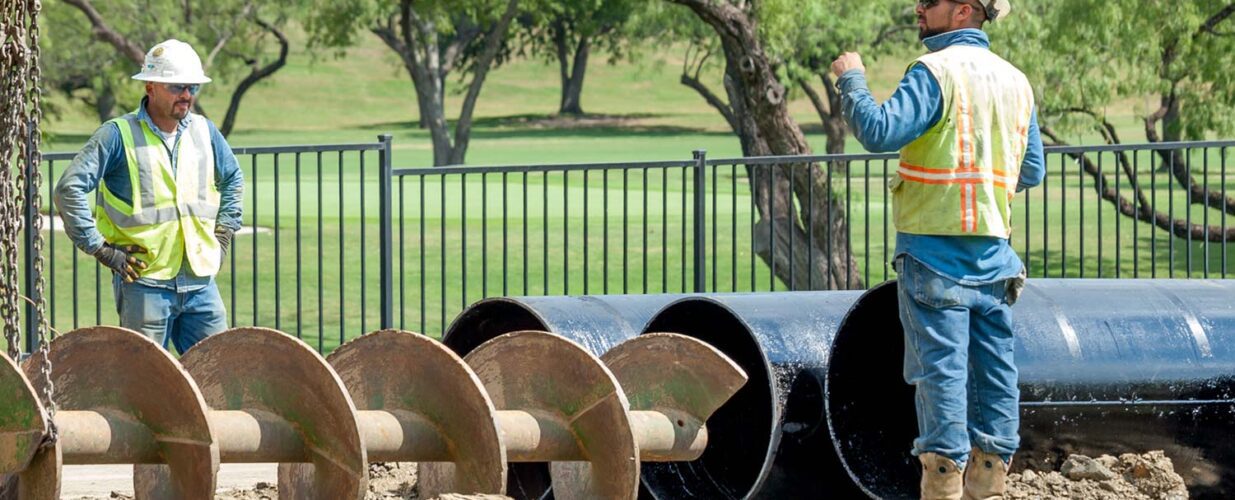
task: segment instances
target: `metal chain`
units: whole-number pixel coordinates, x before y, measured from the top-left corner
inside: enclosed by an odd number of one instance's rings
[[[4,2],[7,7],[3,13],[0,52],[0,61],[7,70],[0,83],[0,103],[3,103],[4,112],[0,114],[0,270],[3,274],[0,283],[0,313],[9,356],[17,361],[20,350],[20,328],[18,312],[19,291],[16,260],[18,245],[16,229],[20,223],[15,214],[20,202],[14,194],[13,163],[15,155],[19,164],[25,159],[20,155],[25,152],[27,102],[25,90],[27,82],[29,61],[26,51],[27,36],[26,27],[27,21],[26,2]]]
[[[42,163],[41,152],[42,90],[39,16],[41,12],[41,0],[28,0],[30,21],[29,36],[30,63],[29,100],[31,107],[28,133],[30,149],[28,153],[30,178],[26,180],[31,188],[32,226],[28,230],[32,232],[33,273],[35,277],[33,295],[35,304],[40,354],[43,360],[41,374],[43,378],[43,401],[48,413],[48,435],[44,442],[45,447],[58,441],[58,428],[54,421],[58,408],[54,396],[55,389],[51,374],[52,364],[49,354],[49,324],[46,312],[46,305],[44,273],[45,269],[41,191],[42,179],[40,167]]]
[[[42,398],[48,413],[49,432],[44,441],[44,447],[58,440],[58,430],[54,421],[57,407],[55,403],[48,340],[49,324],[45,313],[43,244],[41,206],[41,150],[42,87],[39,44],[40,32],[38,20],[41,9],[41,0],[16,0],[6,3],[6,12],[0,12],[3,29],[0,59],[9,70],[0,85],[0,103],[4,103],[7,111],[0,115],[0,255],[4,281],[0,283],[0,313],[10,356],[16,360],[20,351],[20,326],[18,313],[22,299],[31,301],[35,308],[34,326],[38,333],[41,374]],[[32,212],[31,226],[25,229],[31,232],[34,281],[32,299],[21,296],[18,284],[17,257],[26,202]],[[15,157],[18,164],[15,169],[12,164]]]

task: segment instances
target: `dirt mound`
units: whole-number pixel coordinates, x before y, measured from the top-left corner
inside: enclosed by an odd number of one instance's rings
[[[1037,472],[1031,470],[1010,474],[1007,499],[1034,499],[1065,498],[1091,500],[1181,500],[1189,498],[1182,478],[1175,472],[1171,460],[1161,451],[1154,451],[1142,455],[1124,454],[1117,458],[1107,455],[1096,458],[1073,454],[1062,465],[1059,471]]]

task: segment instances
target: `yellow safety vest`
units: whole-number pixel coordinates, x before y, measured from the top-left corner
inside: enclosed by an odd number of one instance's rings
[[[177,169],[173,172],[168,150],[161,137],[133,112],[110,121],[118,126],[123,142],[131,188],[129,204],[117,197],[105,182],[100,184],[95,210],[98,229],[106,241],[119,245],[138,245],[147,249],[149,253],[133,255],[148,266],[140,275],[154,279],[172,279],[179,273],[182,262],[187,261],[194,276],[213,276],[219,271],[222,250],[213,234],[220,203],[220,195],[215,185],[215,162],[208,124],[204,117],[193,113],[176,149]]]
[[[940,84],[943,98],[943,110],[939,121],[925,133],[900,151],[900,163],[897,174],[891,181],[895,226],[898,231],[912,234],[1010,237],[1011,231],[1011,207],[1028,141],[1028,132],[1034,101],[1033,91],[1025,75],[1009,63],[985,48],[969,46],[953,46],[918,58]]]

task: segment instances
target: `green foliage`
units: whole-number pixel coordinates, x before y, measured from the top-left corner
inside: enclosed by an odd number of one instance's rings
[[[1167,95],[1174,91],[1180,102],[1179,120],[1164,124],[1185,139],[1201,139],[1209,133],[1228,134],[1235,122],[1235,77],[1229,69],[1235,48],[1235,19],[1221,19],[1211,31],[1202,27],[1230,4],[1217,0],[1058,0],[1050,2],[1021,2],[1007,21],[995,24],[991,30],[994,50],[1008,58],[1029,76],[1034,85],[1043,119],[1067,130],[1083,129],[1093,124],[1093,119],[1068,110],[1083,109],[1103,115],[1106,109],[1128,99]],[[1156,105],[1140,113],[1144,118],[1158,110]]]
[[[769,53],[782,63],[783,76],[795,78],[809,78],[819,73],[828,71],[831,62],[844,51],[858,51],[868,60],[917,43],[913,3],[900,0],[873,0],[869,1],[827,0],[804,2],[793,0],[767,0],[759,3],[758,19],[760,35]]]
[[[608,54],[611,65],[628,55],[634,38],[634,31],[628,28],[628,23],[639,8],[649,3],[644,0],[524,0],[520,5],[517,39],[521,53],[540,57],[553,62],[557,60],[555,36],[563,36],[571,48],[582,38],[587,37],[594,50],[598,49]]]
[[[264,3],[251,0],[213,0],[209,2],[185,2],[181,0],[150,0],[141,3],[96,1],[91,3],[109,27],[144,52],[161,41],[174,38],[190,43],[202,58],[206,71],[213,79],[227,81],[247,72],[251,62],[273,51],[270,47],[273,36],[253,21],[258,18],[275,26],[285,26],[301,7],[299,2]],[[130,110],[144,93],[141,86],[129,80],[141,67],[107,42],[94,38],[91,24],[79,9],[60,0],[45,1],[43,13],[45,34],[41,41],[47,86],[73,98],[74,102],[93,108],[106,93],[112,93],[120,112]],[[208,85],[203,89],[206,96],[221,94],[218,85]]]

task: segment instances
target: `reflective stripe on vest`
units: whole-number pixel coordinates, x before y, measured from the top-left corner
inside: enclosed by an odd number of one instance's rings
[[[130,183],[129,203],[111,191],[105,182],[100,185],[96,213],[99,230],[107,241],[116,244],[135,244],[148,249],[147,254],[136,254],[137,258],[147,263],[148,268],[141,275],[155,279],[170,279],[178,273],[182,263],[187,261],[196,276],[209,276],[218,272],[220,257],[219,245],[213,234],[221,197],[214,185],[214,157],[207,120],[198,115],[192,115],[189,124],[172,153],[177,155],[177,169],[173,171],[168,149],[163,140],[134,113],[112,120],[120,128]]]
[[[901,161],[892,185],[895,222],[898,231],[917,234],[989,236],[1008,237],[1011,233],[1011,204],[1028,141],[1027,133],[1033,105],[1032,89],[1024,75],[1013,66],[986,49],[972,46],[954,46],[923,56],[916,61],[927,68],[939,83],[944,102],[941,118],[932,128],[901,150]]]

